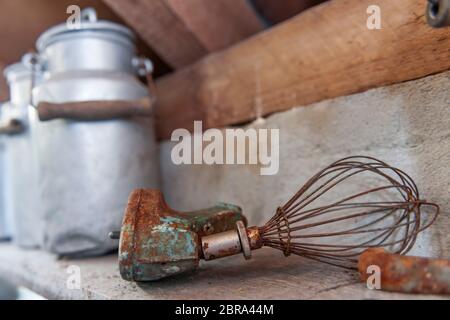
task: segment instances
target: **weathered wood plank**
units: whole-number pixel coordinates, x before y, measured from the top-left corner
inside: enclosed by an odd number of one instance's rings
[[[204,56],[211,51],[221,49],[241,40],[263,29],[263,27],[256,14],[243,0],[217,0],[213,1],[199,0],[188,1],[168,0],[154,0],[150,1],[142,0],[103,0],[107,4],[133,28],[138,32],[142,39],[158,53],[163,60],[173,67],[177,68],[188,65]]]
[[[262,22],[246,0],[188,0],[166,0],[168,4],[172,9],[184,22],[189,29],[193,31],[204,47],[210,52],[219,50],[227,47],[263,30],[264,27]]]
[[[145,42],[155,50],[161,58],[171,66],[177,68],[189,64],[194,61],[205,55],[207,51],[202,45],[191,30],[190,31],[181,19],[169,8],[164,0],[154,0],[150,1],[144,0],[103,0],[109,7],[135,30]]]
[[[374,3],[369,0],[335,0],[315,7],[279,25],[227,50],[208,56],[197,63],[173,74],[162,78],[157,82],[159,98],[156,108],[158,134],[161,139],[168,138],[176,127],[192,129],[193,120],[203,120],[205,127],[219,127],[251,120],[256,117],[334,97],[356,93],[372,88],[419,78],[442,71],[450,69],[450,29],[433,29],[427,25],[424,15],[426,0],[380,0],[376,2],[381,8],[382,30],[369,30],[366,23],[368,16],[366,12],[368,6]]]

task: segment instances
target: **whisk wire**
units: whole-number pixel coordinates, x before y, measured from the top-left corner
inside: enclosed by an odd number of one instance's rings
[[[396,253],[405,254],[411,249],[417,238],[418,233],[429,227],[436,219],[440,211],[438,205],[420,199],[417,186],[411,177],[404,172],[372,157],[355,156],[345,158],[333,163],[309,179],[299,191],[281,207],[277,208],[276,213],[259,231],[264,245],[281,250],[286,255],[295,254],[330,264],[353,269],[358,256],[366,249],[372,247],[382,247],[389,248]],[[367,190],[363,189],[345,196],[339,195],[359,187],[361,183],[371,185]],[[434,209],[432,214],[424,217],[422,210],[425,206]],[[353,182],[356,178],[361,178],[358,185]],[[327,198],[331,195],[335,195],[331,201]],[[325,243],[331,239],[332,243]]]

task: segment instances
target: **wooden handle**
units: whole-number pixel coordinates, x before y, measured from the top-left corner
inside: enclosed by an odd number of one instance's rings
[[[436,259],[408,256],[404,256],[396,254],[392,254],[381,248],[371,248],[363,252],[359,259],[358,267],[362,282],[365,281],[373,274],[369,267],[374,266],[378,267],[380,272],[381,290],[409,293],[434,294],[450,294],[450,261],[443,259]]]
[[[151,116],[153,100],[149,98],[145,98],[137,100],[119,101],[97,101],[77,102],[56,104],[47,102],[40,102],[37,107],[39,119],[42,121],[47,121],[55,119],[65,119],[91,121],[106,120],[122,118],[137,117],[135,116],[144,117]]]
[[[10,120],[7,124],[0,126],[0,134],[3,135],[9,135],[18,134],[24,131],[26,129],[25,128],[21,121],[17,120]]]

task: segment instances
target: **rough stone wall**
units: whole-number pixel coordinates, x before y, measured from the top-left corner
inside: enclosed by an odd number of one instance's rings
[[[273,176],[260,176],[258,166],[232,165],[225,166],[191,165],[174,165],[171,160],[172,142],[164,142],[161,146],[161,162],[163,178],[163,190],[169,205],[178,210],[191,210],[209,206],[219,201],[229,202],[242,206],[251,224],[260,224],[273,215],[277,207],[287,201],[309,177],[323,167],[340,158],[351,155],[366,155],[376,157],[402,169],[413,177],[418,185],[423,198],[441,205],[441,214],[434,226],[421,236],[412,253],[417,254],[450,258],[450,84],[450,72],[396,85],[372,90],[354,95],[330,100],[272,115],[262,123],[251,124],[242,128],[261,126],[280,129],[280,172]]]

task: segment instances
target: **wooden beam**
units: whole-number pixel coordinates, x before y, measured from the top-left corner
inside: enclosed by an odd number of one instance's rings
[[[269,23],[276,24],[288,19],[298,14],[307,9],[328,0],[276,0],[251,0],[251,1],[256,9]]]
[[[246,0],[166,0],[168,4],[190,30],[194,33],[205,48],[210,52],[219,50],[225,48],[246,38],[263,30],[264,27],[262,22],[253,9]]]
[[[172,67],[177,68],[189,64],[194,61],[205,55],[207,51],[196,37],[170,8],[164,0],[102,0],[112,9],[130,26],[136,31],[145,42],[155,50],[162,59]]]
[[[189,67],[160,79],[157,84],[159,94],[156,108],[158,136],[167,139],[175,128],[192,129],[194,120],[203,120],[204,127],[220,127],[252,120],[257,117],[330,98],[360,92],[372,88],[414,79],[450,69],[450,28],[434,29],[428,26],[424,16],[426,0],[376,0],[381,9],[382,30],[369,30],[366,23],[368,16],[365,12],[373,0],[334,0],[308,10],[292,19],[227,50],[209,56]]]
[[[178,68],[188,65],[204,56],[211,51],[224,48],[249,36],[261,30],[263,25],[257,18],[256,13],[242,0],[193,0],[189,1],[165,0],[103,0],[134,29],[148,45],[152,47],[171,67]]]

